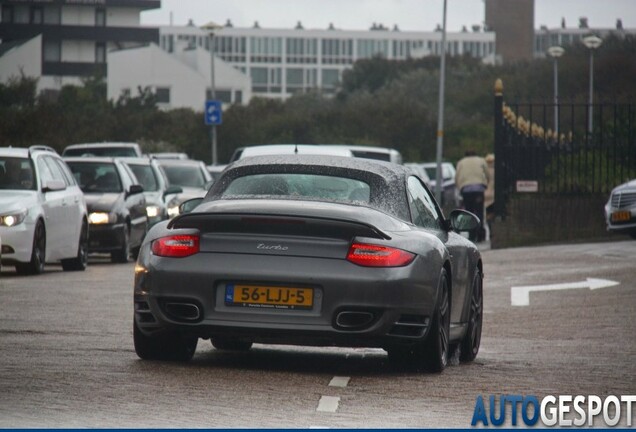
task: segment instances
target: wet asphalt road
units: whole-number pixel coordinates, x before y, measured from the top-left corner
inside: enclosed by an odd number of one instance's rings
[[[64,273],[59,266],[47,266],[44,276],[20,277],[5,267],[0,278],[0,427],[144,427],[161,428],[184,427],[353,427],[470,427],[476,396],[495,394],[575,394],[636,394],[636,240],[605,243],[484,251],[485,278],[485,316],[482,348],[475,363],[450,366],[441,376],[392,369],[383,350],[367,349],[311,348],[257,345],[248,353],[229,353],[214,350],[209,342],[201,340],[191,363],[179,364],[141,361],[135,355],[132,343],[132,292],[133,264],[112,264],[94,259],[86,272]],[[610,279],[621,284],[599,290],[577,289],[531,293],[529,307],[510,306],[510,287],[581,282],[589,278]],[[343,388],[329,385],[334,377],[350,377]]]

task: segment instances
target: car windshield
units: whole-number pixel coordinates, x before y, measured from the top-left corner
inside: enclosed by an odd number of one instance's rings
[[[162,168],[170,185],[195,188],[202,188],[205,186],[206,180],[199,167],[191,165],[164,165]]]
[[[159,189],[159,185],[154,171],[150,165],[145,165],[130,164],[128,165],[133,172],[135,176],[146,192],[154,192]]]
[[[308,174],[296,174],[283,173],[279,174],[264,174],[250,175],[234,179],[221,196],[227,197],[265,195],[301,197],[333,201],[343,201],[368,203],[370,198],[370,185],[362,181],[343,177]]]
[[[0,189],[27,190],[36,190],[36,185],[33,168],[30,159],[26,158],[4,157],[0,155]]]
[[[134,148],[130,147],[85,147],[83,148],[76,148],[66,149],[63,154],[63,156],[80,156],[87,155],[91,156],[120,157],[138,157],[138,155]]]
[[[91,162],[67,162],[77,182],[84,193],[115,193],[122,192],[122,186],[115,164],[111,163]]]

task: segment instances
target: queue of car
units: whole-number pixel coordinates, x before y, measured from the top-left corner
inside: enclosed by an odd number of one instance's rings
[[[156,157],[143,157],[139,145],[135,143],[103,143],[69,145],[60,156],[52,147],[34,146],[27,148],[0,148],[0,264],[15,267],[19,274],[37,274],[43,271],[45,263],[61,263],[64,270],[82,270],[86,268],[88,253],[109,254],[112,262],[126,262],[136,257],[144,236],[152,225],[168,218],[168,202],[178,209],[179,203],[194,196],[204,196],[211,179],[203,163],[198,161],[184,160],[183,154],[161,154]],[[173,159],[183,163],[176,176],[171,168],[164,169],[161,164],[171,165]],[[175,176],[184,179],[189,175],[195,179],[194,185],[185,181],[184,188],[175,183]],[[166,172],[173,174],[171,182],[168,178]]]

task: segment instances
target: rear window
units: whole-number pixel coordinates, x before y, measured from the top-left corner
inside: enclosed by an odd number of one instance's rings
[[[189,166],[185,165],[181,166],[172,165],[163,165],[162,167],[169,184],[172,185],[184,187],[199,188],[203,188],[206,183],[206,179],[198,166]]]
[[[331,201],[339,201],[369,203],[370,195],[370,185],[359,180],[349,178],[309,174],[282,174],[264,174],[250,175],[234,179],[222,194],[223,197],[251,196],[284,196],[308,198]]]
[[[68,165],[81,189],[85,193],[118,193],[123,191],[120,178],[117,171],[116,166],[112,163],[74,162],[67,162]]]
[[[67,149],[63,152],[63,156],[78,156],[87,155],[91,156],[120,157],[136,157],[140,156],[136,150],[132,147],[96,147],[94,148],[79,148]]]

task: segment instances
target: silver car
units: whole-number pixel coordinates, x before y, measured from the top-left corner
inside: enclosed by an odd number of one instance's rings
[[[625,233],[629,234],[632,238],[636,239],[636,178],[613,189],[608,201],[605,206],[605,217],[608,231]]]

